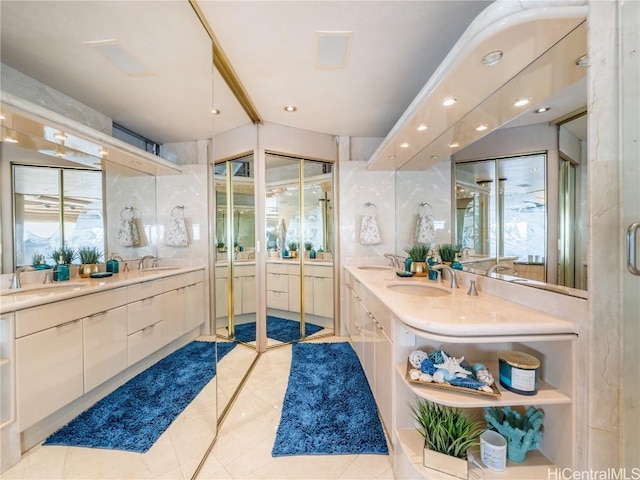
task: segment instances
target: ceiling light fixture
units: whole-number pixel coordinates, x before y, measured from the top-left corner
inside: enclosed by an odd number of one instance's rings
[[[396,156],[394,155],[390,155],[389,154],[388,159],[392,160],[396,158]]]
[[[532,112],[537,114],[539,113],[543,113],[546,112],[550,110],[550,107],[541,107],[537,109]]]
[[[297,111],[297,107],[293,105],[288,105],[284,107],[284,110],[288,112],[293,112]]]
[[[450,144],[449,145],[450,148],[454,148],[459,147],[459,143],[458,142],[454,142]]]
[[[587,67],[588,65],[588,56],[589,55],[585,54],[576,59],[575,64],[580,67]]]
[[[482,57],[482,63],[485,65],[490,66],[496,64],[501,60],[503,56],[503,52],[498,50],[487,53],[485,56]]]
[[[484,131],[488,129],[488,125],[484,124],[481,124],[476,127],[476,131]]]
[[[417,130],[420,131],[424,131],[428,129],[428,126],[426,124],[422,123],[418,125]]]
[[[5,120],[6,118],[5,114],[1,113],[0,114],[0,120]]]
[[[15,136],[15,133],[10,132],[10,133],[5,136],[3,140],[4,142],[9,143],[14,143],[12,144],[19,143],[19,142]]]
[[[457,99],[453,97],[446,97],[443,101],[442,105],[445,106],[449,106],[454,105],[457,101]]]
[[[518,99],[513,105],[516,107],[520,107],[525,106],[529,104],[531,100],[530,98],[520,98],[522,99]]]
[[[408,148],[409,146],[410,145],[406,142],[404,142],[399,146],[402,148]]]
[[[217,109],[218,108],[213,108],[211,111],[213,115],[217,115],[221,113],[221,110]]]
[[[433,159],[434,160],[439,158],[439,155],[432,155],[431,154],[430,159]]]

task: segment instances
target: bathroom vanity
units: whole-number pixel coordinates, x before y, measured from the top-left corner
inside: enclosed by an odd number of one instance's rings
[[[484,468],[485,478],[503,478],[518,479],[547,478],[548,469],[576,467],[576,355],[578,328],[577,323],[480,291],[479,297],[467,295],[469,274],[464,274],[460,288],[450,289],[447,282],[439,284],[425,279],[400,279],[391,269],[347,266],[344,273],[346,291],[345,298],[349,335],[368,379],[393,446],[394,476],[399,479],[438,478],[433,471],[423,467],[423,441],[416,428],[408,405],[420,397],[440,404],[466,409],[483,417],[482,407],[498,406],[525,407],[532,405],[544,410],[544,435],[539,450],[529,452],[523,464],[507,462],[507,471],[500,473]],[[518,350],[534,355],[542,361],[538,393],[530,396],[518,395],[499,386],[500,397],[455,392],[427,385],[420,385],[406,381],[407,357],[416,348],[428,351],[442,349],[457,357],[463,356],[471,363],[480,362],[488,366],[498,382],[497,352],[501,350]]]
[[[40,285],[29,285],[18,290],[2,290],[0,311],[2,387],[0,432],[2,436],[2,471],[19,460],[22,451],[36,444],[79,413],[149,366],[197,336],[205,318],[204,271],[202,267],[161,267],[122,273],[105,278]]]

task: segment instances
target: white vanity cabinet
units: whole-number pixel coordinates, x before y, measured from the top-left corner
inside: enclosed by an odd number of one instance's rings
[[[162,310],[161,315],[163,326],[164,344],[168,343],[200,325],[204,322],[204,297],[203,276],[200,271],[167,278],[163,280],[162,288],[165,293],[159,296],[160,303]]]
[[[5,313],[0,315],[0,447],[0,474],[19,461],[21,455],[19,442],[11,441],[19,436],[18,426],[16,416],[15,387],[14,326],[14,313]]]
[[[289,272],[291,265],[285,264],[268,262],[266,268],[267,305],[268,308],[284,310],[289,310],[296,305],[295,298],[290,301],[289,282]],[[299,276],[299,267],[297,264],[292,266],[296,268]],[[298,299],[297,303],[299,311],[299,289],[298,292]]]
[[[248,314],[256,312],[256,293],[255,264],[249,265],[238,265],[234,266],[234,315]],[[215,289],[216,311],[218,317],[226,317],[228,314],[228,269],[226,265],[216,267],[215,284]]]
[[[165,339],[163,319],[163,300],[161,295],[163,291],[163,285],[162,280],[154,280],[133,285],[128,288],[128,299],[129,303],[127,307],[128,325],[128,366],[133,365],[150,354],[162,347]]]

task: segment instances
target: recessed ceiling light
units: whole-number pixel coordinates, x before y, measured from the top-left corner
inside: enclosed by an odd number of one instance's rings
[[[394,155],[389,155],[388,158],[389,159],[393,160],[394,159],[397,157]]]
[[[221,113],[221,110],[217,109],[218,108],[213,108],[211,111],[213,115],[217,115]]]
[[[439,158],[439,155],[432,155],[431,154],[430,159],[435,159]]]
[[[459,147],[459,143],[458,142],[454,142],[450,144],[449,145],[450,148],[454,148]]]
[[[585,54],[576,59],[575,64],[580,67],[587,67],[588,65],[588,56],[589,55]]]
[[[406,142],[404,142],[399,146],[402,148],[408,148],[409,146],[410,145]]]
[[[288,112],[295,112],[297,109],[297,107],[293,105],[288,105],[284,107],[284,110]]]
[[[487,53],[482,59],[482,63],[489,66],[497,63],[501,60],[503,56],[503,52],[498,50]]]
[[[16,137],[15,139],[15,134],[8,134],[8,135],[4,137],[3,141],[9,143],[19,143],[17,139]]]
[[[67,137],[66,136],[63,132],[56,132],[58,133],[54,133],[53,137],[58,140],[62,141],[66,141]]]
[[[531,100],[528,98],[520,98],[522,99],[518,99],[514,104],[515,107],[521,107],[529,104]]]
[[[456,103],[457,101],[457,99],[453,97],[446,97],[443,101],[442,105],[445,106],[450,106]]]
[[[484,131],[488,129],[488,125],[484,124],[481,124],[476,127],[476,131]]]
[[[542,113],[546,112],[550,110],[550,107],[541,107],[533,111],[533,113]]]
[[[423,131],[428,129],[428,126],[426,124],[422,123],[423,124],[419,124],[417,128],[418,131]]]
[[[531,172],[536,172],[540,170],[540,168],[534,168],[536,167],[530,169]]]

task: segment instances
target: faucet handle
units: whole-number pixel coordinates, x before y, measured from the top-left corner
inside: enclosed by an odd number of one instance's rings
[[[479,295],[477,289],[476,290],[475,280],[470,280],[470,285],[467,294],[471,296],[477,296]]]
[[[51,270],[47,270],[46,272],[45,270],[44,278],[42,283],[45,284],[51,284],[53,283],[52,278],[52,272]]]

